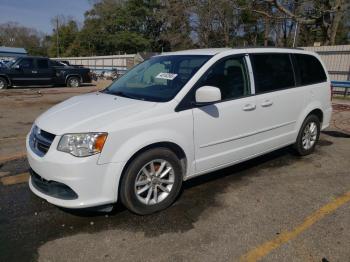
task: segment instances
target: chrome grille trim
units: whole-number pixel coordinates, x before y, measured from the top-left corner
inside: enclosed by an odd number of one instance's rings
[[[29,143],[30,147],[34,153],[41,157],[43,157],[48,151],[55,137],[55,135],[40,129],[39,127],[35,126],[32,129],[29,139]]]

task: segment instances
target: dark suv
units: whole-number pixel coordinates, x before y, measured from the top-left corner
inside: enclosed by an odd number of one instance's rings
[[[77,67],[68,66],[56,61],[43,57],[38,57],[26,56],[24,57],[19,57],[13,61],[7,63],[0,68],[0,89],[6,89],[7,87],[26,86],[44,86],[65,85],[71,87],[78,87],[82,83],[91,83],[91,73],[89,68]]]

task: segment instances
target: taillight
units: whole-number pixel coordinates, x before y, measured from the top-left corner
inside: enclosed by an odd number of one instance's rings
[[[330,98],[331,102],[333,98],[333,87],[331,82],[330,84]]]

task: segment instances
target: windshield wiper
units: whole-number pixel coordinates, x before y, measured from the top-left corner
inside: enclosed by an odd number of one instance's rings
[[[132,99],[141,100],[145,100],[144,98],[131,95],[121,91],[118,91],[114,92],[109,90],[105,90],[106,93],[114,95],[123,97]]]

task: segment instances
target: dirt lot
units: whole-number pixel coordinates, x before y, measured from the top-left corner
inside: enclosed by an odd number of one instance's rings
[[[167,210],[150,216],[142,217],[132,214],[119,205],[109,214],[86,211],[74,211],[64,210],[51,205],[33,195],[26,184],[28,165],[24,156],[24,138],[36,117],[49,107],[71,96],[101,89],[109,82],[100,82],[80,88],[20,89],[0,91],[0,261],[187,261],[346,261],[350,261],[350,107],[347,102],[335,100],[332,124],[322,135],[314,154],[303,158],[296,157],[290,148],[285,148],[250,161],[185,182],[183,192],[175,204]]]

